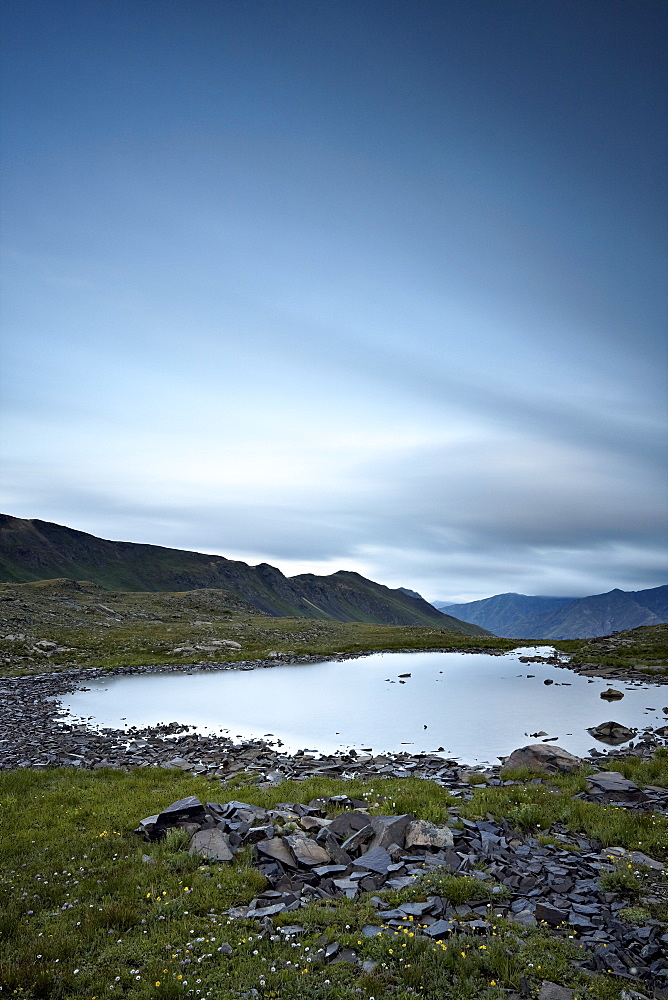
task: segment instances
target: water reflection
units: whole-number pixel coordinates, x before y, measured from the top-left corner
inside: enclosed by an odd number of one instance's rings
[[[598,743],[586,730],[611,719],[633,729],[662,723],[660,710],[646,708],[648,685],[621,685],[625,698],[611,707],[599,698],[608,681],[584,678],[569,670],[540,663],[521,664],[518,659],[527,649],[503,655],[425,652],[380,654],[348,660],[243,671],[221,671],[118,676],[88,682],[90,689],[62,698],[63,707],[77,717],[92,717],[91,726],[142,727],[175,720],[196,726],[201,733],[222,732],[238,738],[262,738],[272,733],[286,750],[313,749],[329,753],[348,747],[378,751],[442,751],[465,761],[495,763],[497,757],[529,742],[540,742],[528,734],[544,731],[546,739],[580,755]],[[542,655],[552,651],[541,646]]]

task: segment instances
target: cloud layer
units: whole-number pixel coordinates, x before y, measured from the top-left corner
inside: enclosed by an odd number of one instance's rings
[[[25,0],[13,10],[6,39],[5,284],[3,507],[10,513],[59,521],[97,534],[272,562],[290,572],[356,569],[384,583],[412,587],[431,599],[468,600],[506,591],[583,595],[613,588],[638,589],[665,583],[666,200],[662,141],[666,91],[660,51],[667,10],[651,1],[616,7],[618,17],[566,0],[556,8],[533,4],[424,5],[421,21],[407,2],[384,9],[303,4],[220,4],[206,0],[138,12],[136,5]]]

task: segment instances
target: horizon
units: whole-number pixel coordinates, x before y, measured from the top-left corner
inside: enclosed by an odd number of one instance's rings
[[[538,596],[583,596],[661,586],[668,565],[666,455],[668,217],[665,48],[668,6],[658,0],[467,2],[356,2],[169,0],[8,1],[0,41],[4,142],[0,164],[3,218],[2,507],[18,516],[75,525],[92,534],[276,565],[287,575],[348,571],[456,604],[507,592]]]
[[[525,594],[514,591],[509,591],[486,595],[486,597],[471,599],[475,600],[483,600],[499,596],[514,596],[569,600],[575,600],[587,597],[605,596],[605,594],[617,591],[624,593],[634,593],[638,591],[625,591],[621,588],[615,587],[600,594],[567,595]],[[195,551],[199,554],[216,556],[226,559],[231,558],[224,553],[207,550],[192,550],[184,549],[174,546],[156,546],[190,553]],[[435,597],[427,598],[422,594],[418,594],[421,598],[431,604],[439,603],[451,605],[471,603],[471,600],[450,600]],[[143,545],[152,543],[139,542],[128,539],[101,539],[105,541],[118,542],[125,544],[136,544]],[[392,587],[380,580],[371,580],[373,582],[392,589],[406,590],[413,589],[400,585]],[[327,576],[334,575],[339,572],[348,572],[360,575],[357,570],[351,570],[343,567],[328,574],[315,574]],[[641,590],[648,589],[657,589],[662,586],[668,586],[668,582],[657,584],[655,588],[640,588]],[[81,530],[68,525],[57,525],[75,531]],[[293,574],[283,573],[289,579],[303,574]],[[44,518],[27,518],[24,520],[35,521],[44,521]],[[256,569],[258,565],[267,564],[262,562],[250,565]],[[17,515],[7,515],[0,511],[0,517],[5,516],[15,517]],[[90,532],[83,532],[89,535]]]

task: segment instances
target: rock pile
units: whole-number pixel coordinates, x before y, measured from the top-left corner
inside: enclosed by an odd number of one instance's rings
[[[391,907],[380,894],[370,897],[378,913],[377,923],[364,927],[364,935],[391,934],[406,929],[439,941],[456,932],[484,934],[491,931],[494,920],[501,916],[527,927],[544,921],[556,933],[578,938],[584,949],[579,966],[668,988],[668,936],[659,921],[649,920],[639,926],[626,922],[620,912],[629,904],[621,897],[600,887],[599,879],[622,859],[663,873],[664,865],[637,852],[614,848],[604,850],[584,836],[561,833],[559,846],[545,845],[512,829],[507,820],[459,820],[456,808],[450,811],[458,829],[417,820],[409,815],[369,815],[367,802],[340,795],[312,800],[307,804],[284,802],[269,810],[239,801],[204,804],[194,797],[180,800],[140,822],[137,832],[152,841],[172,827],[184,829],[191,835],[189,850],[212,862],[230,862],[240,846],[253,845],[254,862],[267,879],[268,888],[249,904],[226,911],[231,919],[266,919],[297,910],[313,900],[405,889],[421,876],[432,874],[427,899]],[[454,905],[439,888],[439,875],[463,875],[477,884],[469,903]],[[342,960],[336,948],[323,961]],[[290,931],[303,931],[297,924]]]

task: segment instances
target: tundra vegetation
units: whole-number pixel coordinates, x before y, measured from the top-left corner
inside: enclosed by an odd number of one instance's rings
[[[577,851],[567,836],[578,831],[606,845],[638,850],[658,860],[668,860],[668,824],[663,816],[588,802],[572,797],[585,788],[586,769],[536,785],[529,772],[509,774],[520,784],[491,787],[472,779],[470,800],[455,799],[436,783],[413,778],[381,778],[368,782],[312,778],[259,788],[254,777],[238,774],[227,784],[165,768],[144,767],[131,770],[55,768],[0,771],[0,841],[2,905],[0,916],[0,983],[3,995],[32,1000],[100,1000],[117,996],[141,1000],[187,997],[221,1000],[430,1000],[498,1000],[524,988],[535,998],[544,979],[569,986],[577,999],[618,1000],[628,983],[612,975],[586,973],[576,965],[582,953],[575,928],[524,927],[495,917],[489,882],[444,871],[431,874],[388,898],[393,905],[439,893],[456,905],[471,899],[488,903],[492,929],[480,935],[457,934],[437,943],[410,932],[366,937],[361,928],[379,920],[368,893],[355,900],[321,900],[294,912],[276,916],[272,932],[261,935],[258,922],[228,919],[224,910],[248,902],[264,888],[264,879],[243,849],[230,865],[206,864],[187,851],[187,838],[179,830],[150,845],[133,832],[139,819],[180,798],[196,794],[202,801],[238,798],[270,809],[280,802],[344,794],[367,801],[371,813],[408,813],[433,822],[444,822],[453,806],[463,819],[506,818],[518,830]],[[4,676],[56,671],[75,667],[254,659],[272,652],[312,655],[380,649],[514,648],[516,641],[467,636],[429,627],[399,627],[266,617],[254,614],[224,591],[195,591],[183,594],[113,593],[90,585],[47,582],[1,587],[2,649]],[[628,922],[668,921],[665,874],[621,865],[603,879],[624,906],[619,915]],[[660,750],[652,758],[615,758],[603,764],[642,785],[668,786],[668,755]],[[637,644],[619,647],[618,660],[631,665],[666,663],[665,634],[640,629]],[[354,950],[367,968],[347,962],[323,965],[312,959],[322,944],[335,941]],[[594,663],[597,647],[579,641],[554,644]],[[241,646],[196,651],[198,656],[173,652],[180,647],[208,646],[214,640],[235,641]],[[304,931],[291,937],[280,928],[298,923]]]
[[[25,998],[73,998],[254,997],[288,1000],[406,1000],[420,996],[436,1000],[499,1000],[524,979],[536,997],[542,979],[567,984],[579,999],[617,1000],[625,983],[611,976],[586,974],[571,963],[582,955],[574,928],[522,927],[499,918],[484,935],[459,934],[437,943],[408,932],[365,938],[361,928],[379,921],[368,894],[357,900],[325,900],[274,918],[274,933],[261,937],[258,923],[227,920],[224,910],[247,902],[263,888],[264,880],[243,850],[230,865],[203,864],[186,850],[187,837],[173,830],[164,840],[148,844],[132,832],[138,818],[185,795],[224,799],[219,783],[160,768],[140,768],[132,771],[18,770],[1,773],[3,914],[0,920],[0,980],[5,995]],[[584,786],[584,773],[555,778],[548,786],[531,784],[475,789],[471,801],[461,802],[434,783],[418,779],[379,779],[369,783],[314,778],[269,788],[243,787],[243,800],[269,808],[284,800],[302,801],[343,793],[365,800],[371,812],[409,813],[436,822],[446,820],[449,806],[457,805],[463,818],[508,816],[521,829],[545,832],[573,830],[659,858],[668,858],[668,825],[664,818],[573,800],[573,794]],[[623,867],[607,876],[606,887],[627,904],[623,918],[633,921],[668,920],[665,889],[656,873]],[[457,905],[472,899],[493,899],[488,883],[444,872],[431,873],[407,889],[390,895],[392,905],[438,893]],[[367,972],[350,963],[320,965],[311,958],[324,942],[353,948],[360,959],[377,963]],[[668,759],[662,755],[650,763],[652,782],[668,785]],[[646,777],[648,764],[630,758],[623,766],[638,782]],[[295,938],[282,934],[280,927],[297,923],[305,930]]]
[[[285,617],[279,618],[258,614],[229,592],[218,590],[197,590],[180,593],[112,592],[95,585],[64,580],[52,580],[23,584],[0,584],[0,665],[0,673],[6,677],[81,667],[115,668],[120,666],[264,659],[270,652],[292,652],[298,655],[327,655],[333,652],[352,653],[384,649],[514,649],[517,641],[463,634],[438,626],[398,626]],[[214,644],[226,641],[240,644],[238,648]],[[54,645],[53,649],[39,647],[43,640]]]

